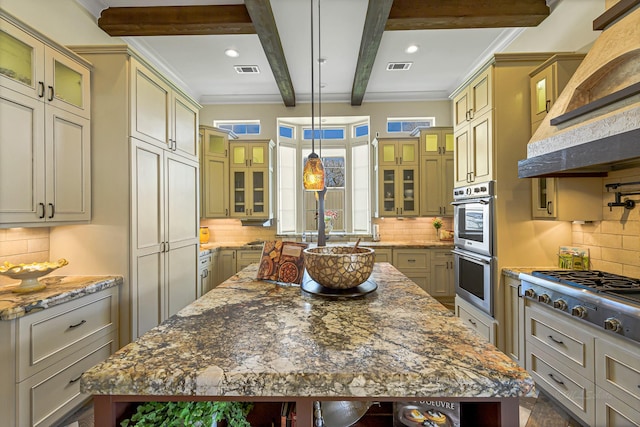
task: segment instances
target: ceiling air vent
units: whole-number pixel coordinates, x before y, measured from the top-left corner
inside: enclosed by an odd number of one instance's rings
[[[392,71],[407,70],[411,67],[412,63],[412,62],[401,63],[393,62],[392,63],[388,63],[387,67],[387,71]]]
[[[239,66],[234,66],[234,68],[238,74],[260,73],[258,66],[248,65],[241,65]]]

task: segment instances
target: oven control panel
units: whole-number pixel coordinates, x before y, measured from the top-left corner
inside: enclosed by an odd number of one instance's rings
[[[461,187],[456,187],[453,191],[454,200],[460,200],[465,199],[486,197],[490,197],[494,195],[494,181],[482,183]]]

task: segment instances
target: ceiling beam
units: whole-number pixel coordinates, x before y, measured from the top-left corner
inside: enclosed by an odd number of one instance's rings
[[[288,107],[292,107],[296,105],[295,93],[282,46],[272,9],[269,1],[259,0],[245,0],[245,5],[248,11],[269,63],[284,103]]]
[[[357,62],[352,88],[351,97],[351,106],[361,106],[380,43],[394,0],[370,0],[368,5]]]
[[[550,10],[545,0],[394,0],[385,29],[389,31],[396,30],[454,29],[471,28],[531,27],[539,25],[550,14]]]
[[[193,35],[248,34],[255,34],[256,30],[247,9],[243,3],[239,5],[188,6],[128,7],[114,7],[103,10],[98,21],[98,26],[110,36],[158,36]]]

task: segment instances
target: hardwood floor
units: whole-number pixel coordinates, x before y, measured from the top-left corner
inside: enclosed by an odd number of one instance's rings
[[[541,391],[538,398],[525,398],[521,399],[520,408],[520,427],[578,427],[582,426],[554,402]],[[61,423],[58,427],[93,427],[93,406],[90,401]]]

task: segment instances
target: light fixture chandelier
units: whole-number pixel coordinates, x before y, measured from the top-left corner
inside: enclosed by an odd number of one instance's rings
[[[314,69],[315,65],[314,50],[314,27],[313,0],[310,1],[311,31],[311,109],[312,151],[308,158],[303,170],[303,179],[304,189],[308,191],[314,191],[318,192],[325,190],[325,173],[321,158],[315,152],[315,95],[314,78],[315,74]],[[320,42],[320,17],[319,15],[318,34],[319,44]],[[320,0],[318,0],[318,11],[320,15]],[[321,146],[322,132],[320,129],[320,148]],[[321,116],[319,116],[319,123],[321,123]],[[319,105],[320,113],[321,114],[321,105]],[[318,103],[321,104],[321,98]]]

